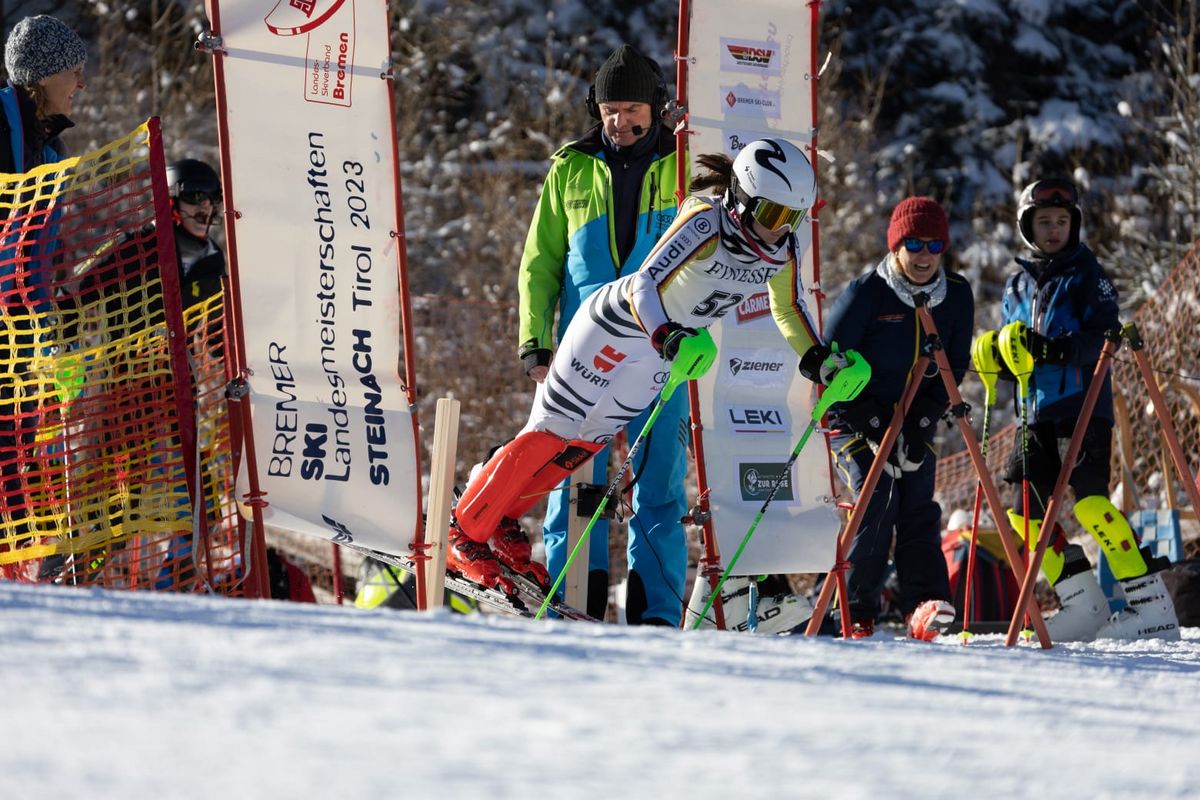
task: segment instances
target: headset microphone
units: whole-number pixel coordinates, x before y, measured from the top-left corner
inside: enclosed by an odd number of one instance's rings
[[[645,129],[639,125],[632,125],[631,130],[634,136],[641,136],[645,131]]]

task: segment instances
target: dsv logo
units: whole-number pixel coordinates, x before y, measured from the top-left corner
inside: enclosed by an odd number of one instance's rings
[[[783,367],[783,362],[755,361],[745,361],[739,358],[734,357],[729,359],[729,366],[732,374],[737,375],[742,372],[751,373],[777,373],[781,371]]]

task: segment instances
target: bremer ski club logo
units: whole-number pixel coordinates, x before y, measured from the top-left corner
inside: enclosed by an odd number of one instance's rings
[[[343,4],[346,0],[278,0],[278,2],[265,19],[266,26],[272,33],[281,36],[294,36],[306,34],[316,29],[330,18]]]

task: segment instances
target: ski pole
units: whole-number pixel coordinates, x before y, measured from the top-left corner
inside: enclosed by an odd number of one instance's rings
[[[1031,353],[1026,346],[1027,330],[1026,324],[1018,320],[1008,324],[1001,329],[998,338],[998,344],[1002,358],[1017,379],[1021,402],[1020,415],[1021,439],[1023,527],[1023,537],[1026,554],[1031,553],[1029,527],[1031,511],[1029,501],[1028,456],[1028,407],[1029,385],[1034,366],[1034,361]],[[1025,614],[1025,629],[1029,628],[1028,612]]]
[[[972,346],[972,360],[985,389],[985,401],[982,432],[981,455],[985,462],[989,447],[990,411],[996,400],[996,390],[1001,358],[997,342],[998,334],[994,331],[988,331],[976,339]],[[976,485],[964,593],[962,642],[966,644],[971,635],[969,628],[971,609],[972,590],[978,539],[978,529],[982,500],[982,478],[978,478]]]
[[[534,619],[543,619],[551,600],[556,594],[593,528],[603,513],[610,499],[618,493],[620,485],[642,443],[666,404],[678,386],[687,381],[697,379],[705,374],[715,362],[718,350],[707,329],[701,329],[696,335],[687,337],[682,340],[675,358],[670,365],[669,376],[647,421],[631,446],[628,454],[614,478],[607,488],[595,511],[538,610]]]
[[[716,586],[710,594],[706,604],[693,625],[693,631],[699,628],[745,549],[777,492],[790,474],[791,468],[811,435],[831,404],[854,399],[869,382],[871,375],[870,365],[856,352],[848,351],[844,354],[849,361],[846,367],[839,370],[825,389],[810,415],[810,420],[780,474],[780,478],[772,488]]]

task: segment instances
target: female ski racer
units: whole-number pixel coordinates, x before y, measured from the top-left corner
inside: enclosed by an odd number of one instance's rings
[[[791,347],[800,355],[800,372],[810,380],[828,383],[850,360],[823,344],[804,306],[799,268],[811,228],[801,225],[816,197],[815,173],[802,151],[784,139],[762,139],[747,145],[733,161],[723,155],[704,155],[698,161],[709,172],[693,180],[691,191],[716,190],[714,195],[692,195],[682,203],[676,220],[637,272],[608,284],[592,294],[571,321],[554,356],[546,380],[538,386],[529,420],[521,432],[476,469],[456,508],[447,549],[447,569],[480,584],[510,593],[515,590],[502,565],[547,587],[550,579],[544,567],[530,560],[531,544],[517,522],[539,499],[599,451],[630,420],[650,405],[663,387],[682,341],[711,324],[766,283],[774,318]]]

